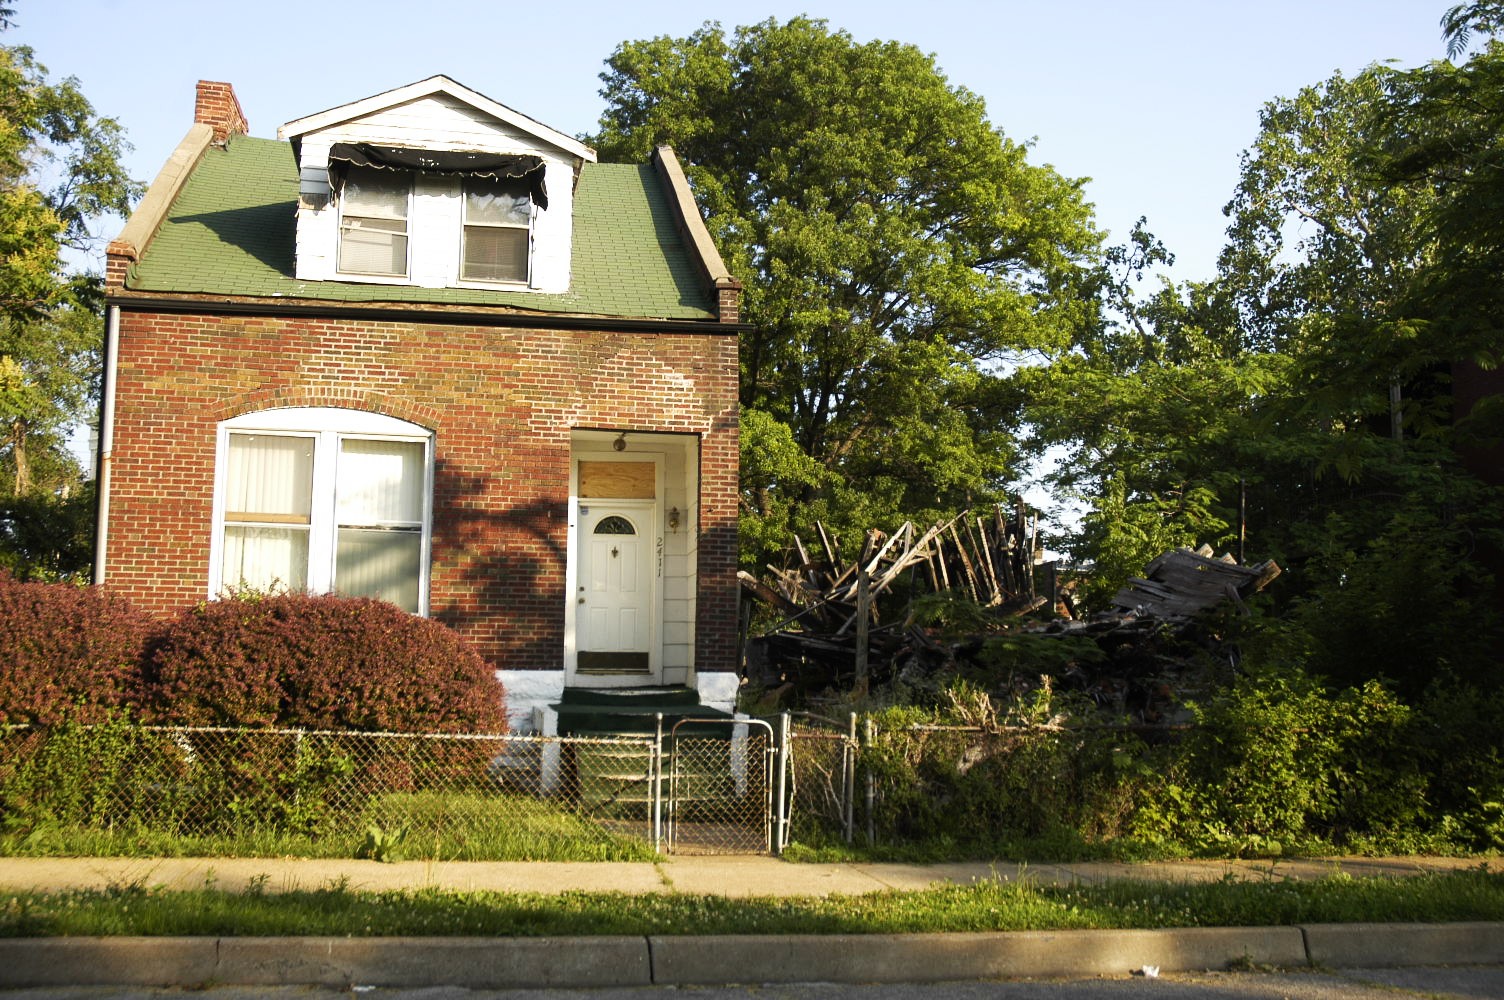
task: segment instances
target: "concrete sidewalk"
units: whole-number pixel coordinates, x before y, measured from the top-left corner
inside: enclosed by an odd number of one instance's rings
[[[812,982],[868,983],[1071,976],[1125,976],[1150,966],[1167,972],[1211,969],[1318,966],[1336,968],[1421,965],[1504,964],[1504,922],[1436,925],[1406,924],[896,935],[766,936],[630,936],[567,938],[44,938],[0,940],[0,987],[207,984],[503,988],[538,988]],[[58,890],[136,885],[182,890],[210,886],[233,892],[255,885],[270,893],[339,885],[355,890],[435,888],[550,893],[570,890],[710,894],[732,897],[856,894],[998,878],[1064,884],[1134,878],[1188,880],[1315,878],[1339,872],[1356,877],[1396,877],[1477,867],[1479,859],[1394,858],[1205,863],[1023,865],[1005,864],[792,864],[768,857],[675,857],[652,863],[377,862],[285,859],[0,859],[0,891]]]
[[[1394,877],[1477,868],[1484,859],[1410,857],[1204,862],[1029,864],[975,862],[932,864],[867,863],[793,864],[768,856],[678,856],[650,863],[586,862],[459,862],[413,861],[394,863],[338,859],[223,859],[0,858],[0,891],[53,891],[138,885],[179,890],[211,887],[238,892],[254,885],[268,892],[317,889],[336,884],[363,891],[429,888],[551,893],[570,891],[713,894],[729,897],[854,895],[887,890],[919,890],[943,884],[965,884],[984,879],[1029,880],[1042,885],[1094,884],[1117,879],[1188,881],[1312,879],[1343,872],[1354,877]]]

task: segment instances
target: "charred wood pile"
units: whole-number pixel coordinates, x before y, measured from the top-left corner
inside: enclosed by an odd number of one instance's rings
[[[1227,659],[1195,617],[1227,601],[1246,613],[1245,597],[1262,589],[1281,572],[1273,561],[1244,566],[1229,556],[1215,557],[1212,548],[1182,549],[1162,554],[1115,596],[1112,608],[1079,621],[1067,593],[1057,585],[1054,563],[1041,563],[1036,521],[1022,506],[967,513],[922,530],[908,522],[891,535],[869,530],[859,553],[844,558],[835,538],[821,525],[813,545],[797,541],[791,566],[772,568],[764,580],[740,573],[745,601],[773,612],[777,624],[747,641],[745,671],[749,683],[793,696],[881,685],[899,677],[912,687],[935,675],[1000,671],[999,638],[1078,639],[1059,648],[1059,683],[1085,692],[1100,703],[1132,708],[1146,721],[1159,715],[1153,704],[1168,694],[1165,677],[1181,673],[1192,660]],[[934,595],[951,595],[968,601],[973,619],[942,629],[921,625],[918,611]],[[1048,619],[1022,617],[1047,608]],[[1022,683],[1039,683],[1038,670]]]
[[[763,581],[744,571],[739,574],[745,597],[774,611],[779,624],[747,643],[748,677],[756,683],[786,683],[792,674],[801,689],[813,689],[885,680],[899,663],[921,650],[939,650],[937,642],[913,622],[913,600],[917,595],[949,593],[964,597],[1000,621],[1033,612],[1051,600],[1036,592],[1035,565],[1040,555],[1037,518],[1020,502],[1010,510],[1000,505],[978,512],[968,511],[922,530],[909,521],[891,535],[875,529],[867,531],[860,552],[844,556],[834,535],[818,523],[813,544],[796,537],[791,566],[770,568]]]
[[[1261,590],[1282,572],[1273,559],[1250,567],[1241,565],[1229,554],[1215,559],[1212,547],[1204,545],[1196,551],[1183,548],[1164,553],[1149,563],[1142,578],[1134,577],[1113,598],[1113,605],[1121,611],[1173,621],[1183,621],[1226,600],[1246,611],[1242,596]]]
[[[817,522],[817,540],[810,546],[796,536],[792,567],[769,567],[766,583],[744,571],[738,574],[745,592],[786,617],[781,627],[798,625],[803,632],[855,635],[860,607],[867,607],[873,623],[883,620],[878,607],[892,603],[879,600],[899,588],[910,595],[917,575],[931,593],[954,592],[1005,614],[1023,614],[1040,606],[1046,599],[1036,596],[1033,567],[1038,555],[1037,519],[1020,503],[1013,512],[1005,512],[1001,505],[983,513],[966,512],[921,531],[910,521],[890,535],[873,528],[866,533],[861,551],[845,558],[834,535]]]

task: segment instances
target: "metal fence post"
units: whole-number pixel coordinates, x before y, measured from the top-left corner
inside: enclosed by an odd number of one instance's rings
[[[849,716],[848,736],[843,746],[842,763],[841,804],[842,810],[844,841],[849,844],[853,842],[854,832],[855,769],[857,757],[857,713],[851,712]]]
[[[866,769],[866,804],[867,838],[868,846],[873,846],[875,842],[875,778],[870,765]],[[866,719],[865,730],[865,746],[869,753],[876,737],[876,727],[875,720],[870,716]]]
[[[790,807],[788,791],[790,737],[791,715],[786,711],[779,715],[776,829],[774,852],[781,855],[788,842],[789,818]]]
[[[662,774],[663,713],[656,713],[656,728],[650,765],[650,789],[652,834],[655,853],[662,853],[663,830]]]

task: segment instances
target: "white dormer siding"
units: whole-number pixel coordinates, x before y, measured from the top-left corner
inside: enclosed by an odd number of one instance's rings
[[[433,92],[300,133],[301,197],[297,223],[296,276],[302,280],[329,280],[431,287],[526,288],[545,293],[566,293],[570,280],[573,187],[580,158],[448,92]],[[534,206],[529,277],[527,284],[470,282],[461,278],[463,211],[463,181],[459,176],[413,173],[413,193],[408,221],[408,269],[406,275],[349,274],[338,271],[340,205],[329,199],[328,154],[334,143],[361,143],[429,150],[538,155],[543,159],[548,208]]]

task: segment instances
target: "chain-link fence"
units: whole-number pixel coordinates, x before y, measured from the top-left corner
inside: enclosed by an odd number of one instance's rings
[[[568,738],[147,727],[122,723],[45,729],[11,728],[0,737],[0,826],[14,848],[61,849],[71,843],[127,846],[172,842],[181,853],[234,847],[318,855],[482,859],[564,856],[618,858],[651,855],[657,836],[652,802],[658,750],[649,738]]]
[[[849,844],[853,840],[856,818],[858,756],[860,748],[855,714],[847,724],[823,717],[805,714],[797,718],[790,730],[790,755],[791,779],[789,819],[791,840],[807,843],[818,842],[836,834]]]
[[[1131,786],[1120,779],[1117,736],[914,726],[879,728],[871,718],[839,720],[784,715],[773,720],[688,720],[651,735],[607,737],[312,732],[299,730],[147,727],[129,724],[0,729],[0,851],[39,853],[285,854],[379,858],[632,860],[650,858],[660,849],[678,853],[779,853],[792,840],[811,845],[835,843],[895,844],[976,830],[1036,836],[1065,821],[1087,834],[1112,835],[1113,829],[1089,829],[1129,814]]]
[[[0,850],[49,853],[131,853],[151,844],[168,853],[238,853],[457,859],[643,859],[662,848],[683,853],[761,853],[775,848],[774,798],[779,760],[772,727],[759,720],[695,720],[658,735],[607,737],[362,733],[267,729],[155,727],[118,723],[0,730]]]
[[[1165,783],[1158,767],[1184,733],[1171,727],[1095,726],[1064,728],[1052,725],[984,726],[908,725],[883,727],[873,718],[852,716],[842,745],[849,748],[846,769],[837,770],[832,756],[822,768],[810,752],[811,739],[794,739],[795,770],[800,782],[794,826],[801,841],[814,842],[840,835],[850,842],[876,846],[960,844],[991,851],[1002,845],[1052,842],[1063,849],[1130,836],[1145,795]],[[812,772],[828,788],[842,788],[842,796],[823,795],[824,804],[807,789]]]
[[[763,720],[687,720],[674,725],[665,748],[669,767],[666,813],[667,846],[670,852],[684,854],[727,853],[766,853],[783,846],[775,817],[780,761],[773,727]]]

